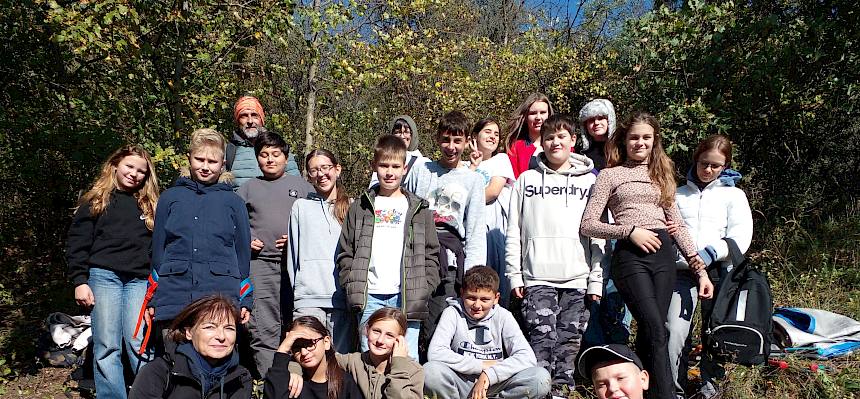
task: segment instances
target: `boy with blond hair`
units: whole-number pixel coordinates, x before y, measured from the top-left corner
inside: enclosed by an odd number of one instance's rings
[[[241,310],[241,322],[247,324],[253,304],[253,287],[250,281],[251,238],[248,215],[244,201],[234,193],[230,173],[223,173],[225,141],[221,134],[211,129],[198,129],[192,133],[189,152],[189,171],[178,179],[174,186],[165,191],[159,198],[152,241],[152,266],[151,287],[157,287],[147,309],[147,319],[154,319],[156,323],[166,327],[179,312],[192,302],[207,295],[219,293],[233,299]],[[169,339],[165,341],[166,350],[172,349]]]

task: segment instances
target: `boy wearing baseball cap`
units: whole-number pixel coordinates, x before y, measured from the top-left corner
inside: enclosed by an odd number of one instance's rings
[[[595,346],[582,351],[577,362],[577,369],[584,378],[592,380],[594,391],[599,399],[614,399],[618,398],[637,399],[642,399],[649,385],[649,373],[643,369],[643,364],[637,355],[625,345],[619,344],[609,344],[607,345]]]

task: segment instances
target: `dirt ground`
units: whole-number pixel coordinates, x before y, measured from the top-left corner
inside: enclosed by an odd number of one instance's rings
[[[86,398],[86,396],[82,396],[74,389],[75,385],[74,381],[67,383],[66,382],[72,370],[68,368],[54,368],[48,367],[34,370],[34,374],[27,374],[21,375],[2,386],[3,391],[2,398],[56,398],[60,399],[75,398]]]

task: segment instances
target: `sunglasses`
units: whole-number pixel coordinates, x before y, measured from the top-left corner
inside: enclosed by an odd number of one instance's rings
[[[295,340],[292,346],[292,352],[296,353],[303,349],[310,351],[314,350],[318,342],[325,338],[324,337],[320,337],[315,339],[311,339],[299,338]]]

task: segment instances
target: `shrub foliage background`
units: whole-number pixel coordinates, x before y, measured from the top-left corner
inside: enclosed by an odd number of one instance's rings
[[[736,159],[757,220],[753,255],[770,268],[779,303],[804,307],[808,302],[860,318],[860,215],[858,209],[860,154],[860,12],[852,1],[682,1],[653,9],[644,1],[598,0],[541,3],[539,7],[516,1],[448,0],[251,0],[242,2],[137,0],[0,0],[0,87],[0,248],[0,308],[7,316],[0,324],[0,353],[18,366],[31,362],[30,336],[49,307],[73,310],[62,257],[65,232],[79,191],[88,187],[100,163],[112,149],[126,142],[140,142],[154,154],[165,187],[183,162],[187,135],[195,128],[213,126],[226,134],[231,131],[232,102],[245,92],[258,96],[266,107],[268,127],[284,135],[300,153],[317,146],[334,150],[347,168],[343,179],[355,195],[367,182],[372,142],[395,114],[408,113],[418,122],[422,152],[431,155],[434,120],[447,110],[462,109],[474,120],[487,116],[505,120],[524,97],[533,90],[548,93],[557,111],[575,114],[591,97],[610,97],[621,116],[637,108],[659,115],[680,177],[686,173],[696,141],[710,133],[727,133],[737,145]],[[830,298],[802,284],[838,282],[843,294]],[[818,274],[831,279],[816,282]]]

